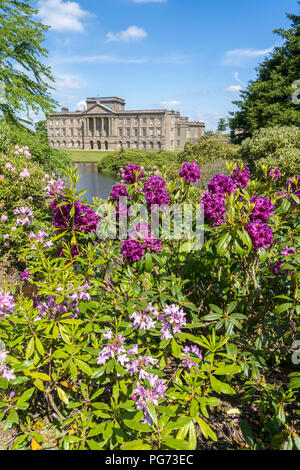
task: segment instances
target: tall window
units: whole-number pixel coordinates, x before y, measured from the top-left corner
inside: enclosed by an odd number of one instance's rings
[[[146,149],[146,142],[143,142],[142,145],[143,149]]]
[[[180,136],[180,128],[177,128],[177,136]]]
[[[157,144],[158,150],[161,150],[161,142],[158,142]]]
[[[137,125],[139,124],[139,119],[137,118],[136,117],[134,121],[136,126]]]
[[[143,128],[142,130],[142,134],[145,138],[146,136],[146,132],[147,132],[146,128]]]
[[[154,128],[150,128],[149,131],[150,136],[153,136],[154,134]]]
[[[138,129],[136,128],[135,127],[134,132],[135,137],[139,136],[138,135]]]
[[[119,136],[123,136],[123,129],[121,128],[119,128]]]
[[[157,136],[161,136],[161,128],[158,128],[157,131]]]
[[[127,128],[126,130],[126,134],[129,138],[130,136],[130,128]]]
[[[126,125],[130,125],[130,120],[131,122],[130,118],[127,118],[126,121]]]
[[[147,122],[147,118],[144,117],[143,120],[143,124],[146,124]]]

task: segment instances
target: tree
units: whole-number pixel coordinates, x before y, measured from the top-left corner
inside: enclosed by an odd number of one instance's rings
[[[300,61],[300,56],[299,52],[300,46],[299,40],[300,30],[300,16],[289,14],[287,16],[291,21],[291,26],[289,30],[280,29],[273,31],[284,39],[284,44],[280,47],[275,47],[273,51],[257,68],[258,75],[256,81],[250,81],[247,88],[241,92],[241,100],[232,102],[240,109],[236,112],[230,113],[232,117],[230,120],[231,136],[234,141],[238,142],[247,137],[251,137],[254,131],[263,128],[278,126],[300,126],[300,104],[299,100],[292,99],[293,93],[295,96],[295,88],[296,84],[299,79]]]
[[[51,98],[49,81],[54,81],[50,69],[41,62],[41,57],[47,57],[48,51],[41,45],[45,39],[44,35],[48,28],[35,20],[34,16],[38,11],[31,6],[29,0],[0,0],[0,82],[2,86],[2,99],[0,99],[0,114],[9,122],[25,124],[28,120],[31,111],[35,113],[41,110],[45,112],[51,112],[57,103]],[[20,118],[20,114],[26,114],[27,118]]]
[[[226,124],[226,119],[224,118],[220,118],[218,124],[217,130],[221,132],[225,132],[228,126],[227,122]]]
[[[35,130],[36,134],[40,136],[40,138],[44,138],[44,139],[48,140],[47,131],[47,121],[45,120],[41,120],[35,123]]]

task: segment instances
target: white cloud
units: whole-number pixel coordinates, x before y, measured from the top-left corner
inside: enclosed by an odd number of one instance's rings
[[[86,101],[82,100],[84,101],[79,101],[81,102],[77,103],[76,107],[76,110],[82,111],[86,111],[87,108]]]
[[[63,32],[84,32],[83,19],[93,16],[89,11],[82,10],[78,2],[58,0],[39,0],[37,5],[38,11],[37,15],[43,23],[51,27],[54,31]]]
[[[251,59],[256,59],[268,55],[273,49],[273,47],[266,49],[238,49],[230,50],[225,53],[221,62],[225,65],[239,66],[247,64]]]
[[[226,92],[237,94],[235,93],[240,93],[240,92],[243,88],[239,85],[232,85],[225,89]]]
[[[82,56],[57,57],[52,57],[51,61],[53,65],[60,64],[84,64],[88,63],[95,64],[137,64],[146,63],[150,60],[143,58],[139,59],[122,57],[107,55],[93,55],[91,56],[87,55]]]
[[[109,32],[106,36],[106,40],[107,42],[118,41],[127,42],[138,41],[143,39],[147,37],[147,35],[146,31],[142,28],[133,25],[127,28],[129,29],[115,33]]]
[[[181,106],[182,106],[182,102],[180,101],[172,100],[174,101],[164,101],[160,103],[161,106],[165,108],[177,108]]]
[[[66,75],[64,76],[57,76],[55,80],[55,84],[54,85],[57,90],[72,89],[79,89],[83,88],[87,86],[87,84],[80,79],[76,77],[72,76],[68,76]]]

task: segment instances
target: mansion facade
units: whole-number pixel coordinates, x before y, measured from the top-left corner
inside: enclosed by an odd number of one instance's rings
[[[51,146],[55,148],[68,149],[103,150],[135,149],[152,150],[183,150],[186,142],[197,142],[205,134],[205,124],[201,122],[190,122],[187,117],[182,117],[179,112],[171,111],[165,109],[149,110],[125,110],[125,100],[117,97],[105,97],[101,98],[86,98],[86,111],[69,112],[68,108],[62,108],[60,112],[50,115],[47,124],[48,138]]]

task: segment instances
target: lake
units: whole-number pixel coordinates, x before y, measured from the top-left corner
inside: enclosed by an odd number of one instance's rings
[[[103,199],[107,199],[111,191],[112,186],[117,182],[117,178],[113,176],[105,175],[98,172],[97,163],[77,163],[74,165],[78,168],[78,172],[81,177],[79,181],[77,189],[80,190],[87,189],[87,191],[83,197],[89,200],[90,203],[92,203],[92,197],[98,197]]]

